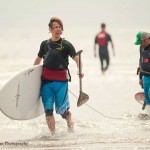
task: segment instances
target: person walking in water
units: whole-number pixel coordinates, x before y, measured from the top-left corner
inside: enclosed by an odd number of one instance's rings
[[[140,45],[139,49],[140,51],[139,67],[138,70],[140,72],[139,77],[139,83],[144,89],[144,93],[146,105],[145,103],[146,106],[144,106],[146,111],[146,113],[150,114],[150,33],[141,31],[142,32],[138,32],[136,36],[136,40],[135,45]]]
[[[111,45],[113,52],[113,56],[115,56],[114,45],[111,38],[110,33],[109,35],[106,31],[106,26],[103,22],[101,25],[101,31],[97,34],[95,38],[94,49],[94,55],[96,58],[96,45],[100,46],[99,47],[99,55],[101,66],[101,70],[103,74],[106,70],[107,70],[110,63],[110,61],[108,49],[108,42],[112,43],[111,44]],[[104,68],[104,61],[106,62],[106,66]]]
[[[61,115],[63,119],[65,119],[67,123],[68,129],[69,132],[73,132],[74,128],[74,124],[72,120],[72,116],[70,111],[69,110],[70,107],[68,95],[68,80],[70,80],[70,75],[68,67],[69,61],[69,55],[76,63],[78,68],[79,64],[79,57],[76,53],[74,46],[68,41],[60,37],[63,31],[63,24],[61,20],[59,18],[53,17],[52,19],[51,17],[49,24],[48,24],[51,35],[50,39],[46,40],[41,43],[40,49],[38,53],[38,55],[34,62],[34,65],[37,65],[41,63],[42,58],[44,59],[43,62],[43,70],[42,77],[41,94],[42,100],[44,107],[46,118],[47,123],[52,135],[56,134],[55,133],[55,120],[53,112],[55,103],[55,107],[56,113]],[[84,76],[83,73],[78,76],[81,78]]]

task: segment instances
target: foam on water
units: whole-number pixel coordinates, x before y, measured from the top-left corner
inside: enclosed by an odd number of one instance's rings
[[[43,116],[31,121],[19,122],[10,120],[5,123],[6,124],[2,123],[0,132],[3,137],[0,142],[7,141],[23,141],[27,142],[30,148],[48,148],[46,147],[53,148],[64,149],[70,148],[75,149],[93,147],[95,146],[95,148],[114,146],[118,147],[121,146],[128,148],[141,146],[145,145],[145,149],[147,147],[150,141],[149,132],[150,128],[150,124],[149,120],[139,120],[137,116],[133,116],[128,114],[128,116],[122,117],[122,120],[117,120],[103,119],[103,121],[97,121],[93,122],[89,121],[74,120],[75,122],[75,132],[72,134],[68,133],[67,130],[66,123],[58,118],[56,122],[56,129],[57,131],[55,136],[51,136]],[[4,130],[6,132],[3,134]]]
[[[150,129],[150,120],[139,119],[138,115],[141,110],[141,105],[134,100],[134,94],[141,90],[138,84],[138,76],[136,76],[136,68],[138,64],[137,60],[138,58],[138,52],[134,56],[128,57],[130,49],[127,49],[123,56],[121,52],[119,52],[117,57],[112,59],[110,67],[106,74],[102,75],[100,71],[100,66],[99,59],[93,57],[93,54],[89,47],[93,47],[90,45],[84,50],[82,57],[84,66],[83,71],[86,75],[83,79],[83,91],[91,97],[87,103],[92,109],[86,105],[84,105],[78,108],[76,104],[79,93],[79,79],[78,79],[76,66],[72,60],[70,62],[70,69],[72,76],[72,81],[69,85],[69,94],[71,105],[71,110],[75,124],[75,134],[68,134],[66,123],[60,116],[56,115],[56,129],[57,131],[55,136],[51,136],[46,123],[44,115],[29,121],[18,121],[12,120],[0,113],[0,142],[9,141],[24,141],[28,142],[28,149],[37,147],[47,149],[87,149],[90,147],[94,149],[98,149],[101,147],[104,149],[108,149],[112,146],[115,150],[115,147],[121,148],[124,147],[128,149],[137,149],[141,148],[148,149],[150,141],[149,133]],[[18,72],[32,65],[36,55],[23,58],[24,54],[19,53],[17,59],[11,61],[11,59],[17,55],[11,51],[11,55],[5,57],[0,65],[0,88],[13,76]],[[8,149],[13,146],[7,146]],[[83,41],[84,44],[89,42]]]

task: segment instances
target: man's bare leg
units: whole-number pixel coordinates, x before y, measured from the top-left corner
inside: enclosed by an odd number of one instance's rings
[[[73,134],[74,130],[74,122],[72,120],[71,113],[69,112],[66,117],[66,120],[68,128],[68,132],[72,132]]]
[[[53,115],[51,116],[46,116],[46,119],[47,123],[52,135],[56,134],[55,133],[55,119]]]

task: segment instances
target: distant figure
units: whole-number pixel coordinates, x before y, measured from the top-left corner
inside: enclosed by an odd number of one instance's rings
[[[150,33],[146,32],[138,32],[136,36],[137,40],[136,39],[135,45],[140,45],[139,50],[140,48],[140,55],[139,66],[138,71],[140,72],[139,77],[140,77],[139,79],[139,83],[144,89],[144,93],[146,104],[146,105],[145,109],[148,114],[150,114]]]
[[[107,33],[105,29],[106,29],[106,26],[103,22],[101,25],[101,31],[97,34],[95,38],[94,49],[94,55],[96,58],[96,44],[100,45],[99,46],[99,54],[101,65],[101,69],[103,74],[108,68],[110,60],[109,56],[108,47],[108,42],[110,42],[112,47],[113,52],[113,56],[115,56],[114,45],[111,38],[110,34]],[[106,61],[106,65],[104,68],[104,61]]]

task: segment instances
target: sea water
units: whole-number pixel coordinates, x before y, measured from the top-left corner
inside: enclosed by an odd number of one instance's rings
[[[0,15],[1,22],[0,37],[0,89],[4,86],[7,81],[20,71],[32,66],[39,50],[41,42],[46,39],[50,38],[50,34],[47,25],[51,17],[56,16],[60,17],[64,23],[64,32],[62,36],[73,44],[76,50],[83,50],[82,58],[84,78],[82,79],[83,87],[83,91],[91,97],[88,102],[81,107],[77,107],[77,99],[79,95],[79,80],[77,74],[78,71],[75,63],[70,57],[70,62],[69,66],[72,77],[72,81],[69,85],[70,110],[72,114],[75,125],[75,132],[71,134],[67,132],[67,126],[65,121],[58,115],[54,113],[56,120],[56,135],[52,137],[46,123],[44,114],[34,119],[26,121],[20,121],[12,120],[0,112],[0,149],[34,149],[73,150],[97,150],[101,149],[106,150],[129,150],[150,149],[150,120],[140,119],[138,116],[142,110],[142,106],[134,100],[134,94],[142,90],[138,82],[139,78],[136,74],[136,70],[138,66],[139,54],[139,47],[134,45],[136,38],[136,33],[141,30],[149,31],[149,21],[147,12],[150,2],[147,0],[140,1],[134,0],[119,1],[115,0],[111,1],[95,0],[70,1],[68,0],[61,1],[41,0],[32,1],[28,0],[24,1],[16,0],[12,1],[4,0],[0,0],[1,4]],[[113,58],[111,46],[109,44],[110,65],[105,74],[101,74],[100,63],[97,50],[97,58],[94,57],[94,39],[96,34],[99,30],[100,23],[106,22],[107,31],[111,34],[115,48],[116,56]]]
[[[102,74],[100,68],[100,63],[98,53],[95,59],[93,53],[92,38],[87,39],[83,36],[78,42],[81,41],[81,45],[74,44],[77,50],[83,49],[82,57],[83,67],[83,72],[85,76],[82,81],[83,83],[83,91],[89,95],[90,99],[86,104],[80,107],[76,106],[79,93],[79,80],[77,74],[77,68],[73,60],[70,59],[70,69],[72,77],[72,81],[69,85],[69,94],[71,106],[70,110],[71,110],[75,126],[75,132],[71,134],[67,132],[67,126],[65,121],[58,115],[54,114],[56,118],[56,135],[52,137],[46,123],[44,114],[37,118],[26,121],[18,121],[7,118],[4,114],[0,113],[0,148],[19,148],[21,149],[26,148],[30,149],[34,148],[49,149],[114,149],[149,149],[150,137],[149,138],[150,124],[149,120],[138,119],[138,115],[141,111],[141,105],[135,101],[134,96],[135,93],[142,90],[138,84],[138,77],[136,74],[136,69],[138,65],[138,59],[139,55],[138,51],[138,47],[133,47],[130,42],[126,47],[118,43],[123,42],[118,38],[124,34],[126,38],[126,34],[122,32],[122,35],[116,34],[115,45],[116,43],[116,56],[113,58],[111,48],[109,45],[109,51],[111,60],[109,70],[104,74]],[[4,41],[0,45],[0,56],[1,60],[0,67],[0,88],[13,76],[20,71],[32,65],[37,55],[42,37],[32,40],[30,37],[26,38],[22,38],[15,36],[11,41],[9,37],[4,37],[0,40]],[[74,43],[77,41],[75,37],[69,39]],[[18,34],[27,34],[22,31],[15,34]]]

